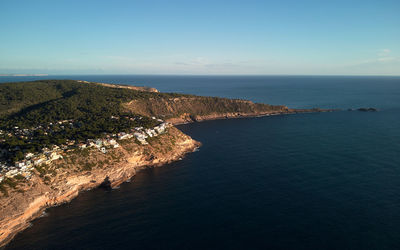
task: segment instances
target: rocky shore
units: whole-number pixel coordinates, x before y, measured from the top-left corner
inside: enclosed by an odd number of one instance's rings
[[[59,205],[70,201],[77,196],[80,192],[102,186],[116,187],[134,176],[140,169],[162,165],[179,159],[187,153],[195,150],[201,144],[172,126],[167,133],[147,139],[148,144],[143,145],[134,138],[121,141],[120,146],[103,153],[98,150],[76,150],[50,164],[50,168],[34,170],[32,177],[28,180],[19,180],[14,189],[7,186],[7,192],[0,193],[0,247],[6,245],[16,234],[29,226],[31,221],[40,216],[46,208]],[[87,98],[104,110],[110,107],[109,100],[115,100],[114,105],[120,105],[119,101],[123,96],[128,102],[122,103],[121,107],[125,112],[155,119],[160,118],[175,125],[208,120],[252,117],[315,112],[328,112],[334,110],[310,109],[290,109],[286,106],[255,103],[246,100],[195,96],[170,93],[160,93],[155,89],[151,88],[101,83],[91,83],[83,81],[50,81],[41,83],[35,82],[22,84],[20,91],[24,90],[30,93],[34,90],[38,93],[51,90],[58,94],[68,96],[75,93],[76,100]],[[51,100],[43,99],[40,105],[46,106],[36,112],[43,112],[56,105],[60,99]],[[103,102],[103,98],[97,99],[89,93],[96,91],[109,98],[108,102]],[[82,90],[73,93],[60,91],[61,86],[67,88],[74,87]],[[13,103],[15,113],[20,107],[20,99],[16,98]],[[8,114],[12,103],[3,107],[3,113]],[[103,89],[103,87],[118,89],[117,93]],[[68,98],[64,98],[65,103],[69,104]],[[28,107],[32,103],[25,103]],[[39,102],[36,97],[33,101]],[[40,171],[49,171],[44,174]],[[97,108],[91,111],[96,112]]]
[[[277,111],[253,112],[237,112],[221,113],[217,113],[206,115],[193,115],[186,113],[178,117],[170,118],[166,121],[175,125],[184,124],[195,122],[199,122],[212,120],[229,119],[246,118],[257,117],[277,115],[293,114],[304,113],[327,112],[332,112],[336,110],[330,109],[290,109],[286,109]]]
[[[90,170],[81,170],[79,164],[82,156],[77,156],[74,160],[75,164],[65,160],[61,160],[57,163],[61,166],[54,177],[50,182],[44,182],[37,172],[29,182],[18,185],[18,189],[10,192],[8,196],[0,196],[1,205],[0,210],[0,247],[6,245],[16,234],[29,226],[31,221],[40,216],[47,208],[68,202],[75,198],[80,192],[98,187],[103,184],[106,180],[111,187],[115,187],[131,178],[141,169],[148,167],[160,166],[177,160],[184,156],[186,153],[194,151],[200,144],[174,127],[171,127],[168,132],[148,145],[139,145],[132,140],[123,144],[111,154],[105,155],[100,152],[95,151],[90,153],[89,159],[97,165]]]
[[[0,211],[0,247],[6,245],[16,234],[29,226],[31,221],[40,216],[47,208],[71,201],[82,191],[93,189],[105,184],[111,187],[115,187],[128,180],[134,176],[139,170],[148,167],[160,166],[175,161],[179,159],[189,152],[193,152],[201,144],[174,127],[171,127],[168,133],[161,136],[159,140],[153,142],[148,145],[139,145],[132,141],[121,145],[122,146],[114,151],[118,158],[109,159],[103,154],[99,152],[93,152],[89,160],[96,161],[98,166],[89,171],[83,171],[79,170],[79,158],[74,165],[64,161],[59,163],[60,165],[67,164],[68,168],[60,167],[58,172],[54,179],[50,183],[46,183],[40,178],[38,174],[34,175],[30,182],[22,187],[17,191],[12,192],[8,197],[2,196],[0,198],[1,204]],[[167,121],[175,125],[210,120],[240,118],[314,112],[329,112],[333,110],[308,109],[300,110],[287,109],[283,111],[276,111],[243,113],[239,112],[233,113],[213,114],[201,116],[193,116],[189,114],[184,114],[176,118],[171,118]]]

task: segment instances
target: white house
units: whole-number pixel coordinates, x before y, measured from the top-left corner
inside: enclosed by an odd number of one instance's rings
[[[34,155],[34,154],[29,152],[29,154],[28,152],[25,156],[26,159],[29,159],[33,157]]]
[[[165,130],[167,126],[167,124],[165,123],[161,123],[161,124],[155,127],[154,126],[154,131],[155,129],[158,133],[162,133],[166,131]]]
[[[55,160],[62,158],[63,157],[55,152],[52,152],[49,156],[49,160],[52,160],[50,161]]]
[[[19,168],[21,168],[26,165],[25,164],[24,162],[15,162],[15,166]]]
[[[18,169],[13,169],[9,170],[6,174],[5,173],[6,177],[13,177],[18,174]]]
[[[124,132],[120,133],[119,132],[118,139],[120,140],[129,139],[133,137],[131,134],[128,134]]]
[[[142,144],[148,144],[146,140],[146,139],[148,136],[146,134],[138,132],[135,132],[134,135],[138,141],[139,140]]]
[[[152,129],[146,129],[145,132],[151,137],[155,136],[158,134]]]
[[[96,147],[101,147],[103,143],[104,142],[100,139],[97,139],[95,143],[96,145]]]
[[[39,157],[41,158],[38,158],[34,160],[34,164],[35,166],[39,165],[44,162],[45,159],[43,157]]]

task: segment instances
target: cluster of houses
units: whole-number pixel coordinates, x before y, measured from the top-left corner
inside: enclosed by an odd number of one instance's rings
[[[9,165],[5,163],[0,163],[0,183],[6,178],[11,178],[20,175],[28,179],[31,177],[31,172],[34,168],[34,166],[39,166],[43,164],[49,164],[53,161],[64,157],[61,154],[62,151],[59,146],[55,145],[51,149],[47,148],[43,148],[41,153],[35,154],[30,152],[25,155],[23,160],[18,161],[13,165]]]
[[[43,164],[50,164],[55,160],[62,159],[64,153],[78,149],[95,148],[103,153],[107,153],[107,149],[121,147],[116,140],[122,140],[135,138],[144,145],[149,143],[145,140],[150,137],[155,137],[166,132],[166,129],[171,125],[158,119],[156,120],[161,123],[153,128],[134,127],[128,132],[122,132],[110,135],[106,135],[104,139],[89,139],[85,142],[77,142],[74,140],[67,140],[66,144],[60,145],[54,145],[51,149],[47,148],[43,148],[40,153],[27,153],[24,155],[24,159],[14,163],[14,165],[4,162],[0,162],[0,183],[6,178],[11,178],[20,175],[28,179],[31,177],[31,173],[35,166],[39,166]],[[29,133],[29,130],[16,128],[15,126],[14,131],[14,135],[25,136]],[[73,127],[73,121],[70,120],[56,122],[59,124],[67,124]],[[7,152],[1,151],[0,149],[0,157]],[[151,118],[155,119],[157,118],[153,117]]]
[[[164,133],[169,125],[168,123],[162,122],[162,123],[155,127],[151,129],[151,128],[144,129],[143,127],[137,127],[131,130],[131,133],[127,133],[123,132],[117,134],[119,140],[128,139],[134,137],[142,144],[144,144],[145,145],[149,143],[145,140],[150,137],[155,137],[159,135],[160,134]]]
[[[118,148],[119,146],[119,145],[115,139],[108,137],[104,139],[99,139],[93,140],[95,139],[89,139],[84,143],[78,143],[76,146],[80,149],[92,148],[96,148],[100,151],[104,153],[108,153],[107,152],[106,148]]]
[[[79,126],[79,123],[74,122],[74,120],[61,120],[63,121],[58,121],[53,123],[51,122],[46,125],[45,124],[36,126],[28,129],[26,128],[22,129],[17,126],[13,127],[10,131],[6,131],[0,130],[0,135],[5,135],[9,137],[13,137],[14,136],[23,139],[27,139],[31,136],[34,135],[35,131],[41,130],[46,135],[51,134],[54,130],[58,129],[62,130],[66,128],[67,127],[72,127]],[[2,141],[4,140],[3,138]]]

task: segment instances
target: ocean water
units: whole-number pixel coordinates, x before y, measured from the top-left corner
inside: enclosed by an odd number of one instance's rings
[[[368,113],[353,111],[289,115],[244,119],[211,121],[178,126],[181,130],[203,143],[199,151],[188,155],[182,160],[162,167],[144,170],[134,177],[131,182],[122,184],[119,189],[109,191],[100,189],[85,192],[70,203],[48,209],[47,215],[34,221],[32,226],[18,235],[5,249],[400,249],[400,77],[306,77],[284,76],[258,77],[164,76],[56,76],[62,79],[67,78],[152,86],[164,91],[249,99],[258,102],[287,105],[294,108],[312,107],[339,108],[376,107],[381,111]]]

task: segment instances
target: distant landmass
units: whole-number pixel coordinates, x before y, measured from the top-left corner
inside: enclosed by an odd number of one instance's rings
[[[48,76],[48,74],[0,74],[0,76]]]
[[[4,245],[18,232],[26,228],[31,220],[39,216],[46,208],[69,201],[78,195],[80,191],[104,185],[114,187],[129,179],[141,168],[161,165],[178,159],[188,152],[195,150],[200,144],[174,127],[175,124],[215,119],[235,118],[255,116],[330,111],[317,109],[291,109],[285,106],[255,103],[245,100],[171,93],[161,93],[153,88],[69,80],[43,80],[39,81],[5,83],[0,85],[0,200],[2,204],[0,214],[0,246]]]

